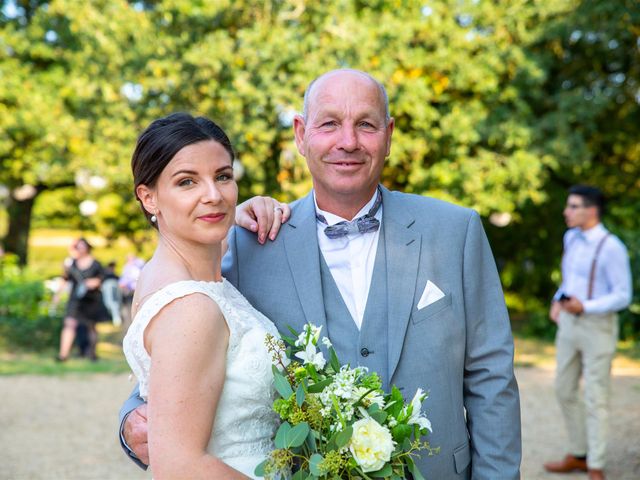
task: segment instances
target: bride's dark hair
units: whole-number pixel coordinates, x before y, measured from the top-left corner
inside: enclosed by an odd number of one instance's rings
[[[155,120],[145,129],[138,139],[135,149],[132,156],[131,164],[134,181],[134,193],[139,202],[136,190],[139,185],[154,187],[161,173],[173,158],[183,147],[203,141],[214,140],[223,146],[233,161],[234,155],[230,140],[222,128],[208,118],[202,117],[194,117],[187,113],[174,113],[165,117]],[[140,205],[148,221],[152,215]],[[151,222],[151,226],[158,227]]]

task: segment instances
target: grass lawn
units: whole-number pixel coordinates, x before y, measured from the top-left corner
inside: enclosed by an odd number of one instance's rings
[[[70,246],[74,239],[85,237],[94,246],[93,255],[104,265],[111,261],[117,262],[116,271],[120,271],[126,259],[127,254],[135,252],[135,247],[125,238],[121,238],[109,245],[101,236],[87,232],[71,230],[43,229],[35,229],[30,233],[28,267],[29,271],[39,278],[49,278],[61,275],[63,261],[68,255]],[[143,250],[142,258],[148,258],[155,247],[155,240],[142,246]]]
[[[109,323],[98,323],[99,341],[97,351],[99,359],[96,363],[80,358],[70,358],[67,362],[61,363],[55,362],[54,358],[57,352],[53,350],[45,353],[9,352],[0,352],[0,375],[16,375],[20,374],[35,375],[51,375],[109,373],[121,373],[130,371],[121,349],[121,342],[122,334],[121,330]],[[515,367],[537,367],[555,369],[555,350],[553,342],[530,338],[515,337]],[[618,353],[614,361],[614,368],[621,369],[637,370],[640,375],[640,348],[637,344],[620,342],[618,346]]]
[[[54,361],[57,351],[53,350],[41,353],[0,351],[0,375],[16,375],[21,374],[44,375],[60,375],[72,373],[119,373],[128,372],[129,369],[121,349],[121,330],[109,323],[99,323],[98,328],[99,342],[97,348],[98,361],[93,362],[83,358],[70,358],[67,362],[61,363]]]
[[[97,352],[100,361],[95,362],[73,357],[63,364],[55,362],[56,351],[37,354],[32,353],[0,351],[0,375],[32,374],[53,375],[61,375],[69,373],[120,373],[129,371],[121,349],[122,331],[110,324],[102,323],[98,325],[99,341]],[[97,259],[104,263],[113,260],[117,262],[117,271],[120,271],[127,254],[134,251],[134,247],[125,239],[121,239],[108,246],[102,237],[88,233],[70,230],[49,230],[39,229],[31,232],[29,255],[29,271],[41,278],[48,278],[62,274],[62,261],[68,255],[68,247],[75,238],[85,236],[94,246],[94,253]],[[515,366],[520,367],[533,366],[547,368],[555,368],[555,349],[552,341],[536,339],[522,336],[516,330],[515,349]],[[618,353],[614,362],[614,368],[637,369],[640,373],[640,343],[628,342],[619,342]],[[155,246],[153,241],[143,246],[142,258],[148,258]]]
[[[555,347],[552,341],[515,336],[515,360],[514,362],[516,367],[530,367],[555,368]],[[625,342],[621,341],[618,344],[617,353],[613,362],[613,369],[637,370],[640,375],[640,345],[630,341]]]

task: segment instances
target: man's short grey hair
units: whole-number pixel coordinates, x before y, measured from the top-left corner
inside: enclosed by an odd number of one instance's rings
[[[384,101],[385,111],[385,118],[388,123],[391,119],[390,115],[389,102],[388,96],[385,88],[383,84],[366,72],[354,69],[337,69],[325,73],[317,77],[310,83],[305,91],[304,96],[302,116],[306,123],[307,119],[309,106],[309,98],[315,84],[321,79],[327,75],[337,72],[353,72],[362,75],[366,77],[376,84]]]

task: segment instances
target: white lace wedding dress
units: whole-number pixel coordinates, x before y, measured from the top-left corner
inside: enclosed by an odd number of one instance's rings
[[[272,378],[271,356],[266,349],[264,342],[265,334],[279,335],[273,323],[250,305],[248,301],[228,281],[217,282],[183,281],[171,284],[154,293],[140,308],[123,341],[125,356],[139,382],[140,396],[146,400],[148,393],[150,358],[143,344],[143,333],[152,318],[166,305],[178,298],[195,293],[205,294],[218,304],[228,324],[230,335],[226,363],[226,377],[207,451],[251,478],[255,478],[254,469],[273,448],[272,439],[278,426],[277,416],[272,409],[274,394]]]

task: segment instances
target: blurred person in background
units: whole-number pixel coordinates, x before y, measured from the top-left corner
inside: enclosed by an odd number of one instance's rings
[[[618,312],[628,307],[632,298],[632,282],[628,253],[623,243],[602,225],[601,220],[606,204],[601,190],[591,186],[577,185],[570,188],[566,206],[563,212],[568,229],[564,236],[564,251],[562,259],[562,283],[551,303],[550,318],[559,325],[556,337],[557,368],[555,385],[556,393],[569,435],[568,453],[561,461],[545,463],[545,470],[555,473],[566,473],[576,471],[588,472],[590,480],[605,480],[604,472],[610,389],[610,372],[618,337]],[[584,396],[580,392],[580,376],[584,377]]]
[[[145,262],[134,254],[131,253],[127,255],[127,259],[122,271],[118,284],[122,295],[122,318],[123,322],[122,329],[125,333],[131,323],[131,313],[132,303],[137,282]]]
[[[86,239],[80,238],[71,245],[72,254],[70,260],[65,265],[64,279],[71,285],[60,341],[59,355],[55,358],[60,362],[67,361],[80,326],[86,328],[87,334],[87,340],[82,351],[82,355],[97,361],[96,351],[97,337],[96,322],[110,319],[109,313],[104,304],[100,288],[104,274],[103,268],[91,253],[92,248]]]
[[[122,323],[121,311],[122,307],[122,294],[119,285],[119,279],[115,271],[116,265],[116,261],[111,261],[106,266],[102,283],[101,288],[104,304],[108,310],[114,326],[119,327]]]

